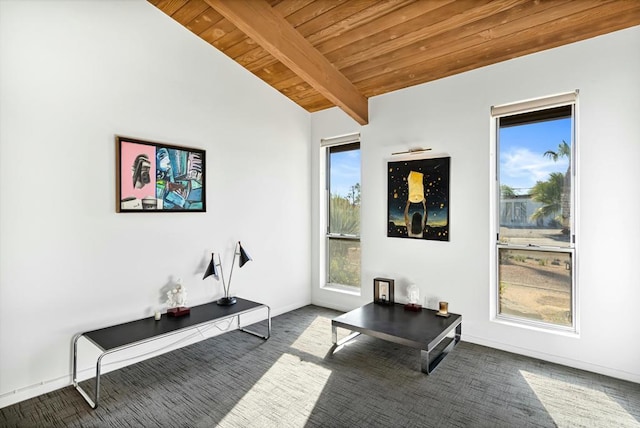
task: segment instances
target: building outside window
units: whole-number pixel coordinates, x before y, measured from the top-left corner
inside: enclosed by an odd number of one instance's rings
[[[495,204],[496,234],[495,250],[496,262],[496,318],[556,330],[577,331],[576,294],[577,289],[574,268],[576,256],[575,221],[575,116],[576,92],[548,98],[492,108],[492,114],[496,122],[496,194],[498,200]]]
[[[323,140],[326,166],[326,232],[324,244],[325,258],[325,285],[335,287],[344,287],[359,292],[361,275],[360,236],[360,144],[358,140],[353,141],[358,135],[351,138],[341,138],[338,144],[333,140]]]

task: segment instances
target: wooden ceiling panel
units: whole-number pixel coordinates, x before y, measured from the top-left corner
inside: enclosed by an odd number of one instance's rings
[[[222,17],[221,19],[215,23],[199,34],[201,38],[213,46],[221,38],[237,29],[232,23]]]
[[[270,5],[281,15],[286,18],[295,13],[302,8],[312,3],[316,0],[283,0],[275,4]]]
[[[316,92],[314,96],[305,98],[304,101],[306,107],[305,108],[307,111],[312,112],[320,111],[329,108],[336,106],[332,102],[328,100],[321,95]]]
[[[374,37],[378,34],[391,28],[412,20],[420,16],[431,12],[454,2],[454,0],[432,0],[434,1],[412,2],[403,7],[387,13],[382,13],[374,19],[360,26],[356,26],[349,31],[314,46],[320,51],[324,53],[332,52],[338,49],[343,48],[370,37]]]
[[[190,22],[195,19],[201,14],[210,8],[203,0],[193,0],[186,3],[179,9],[172,14],[171,13],[171,17],[184,26],[186,26]]]
[[[506,23],[491,30],[491,38],[483,43],[479,44],[407,67],[395,69],[387,73],[357,83],[357,86],[364,95],[368,97],[448,76],[540,51],[539,46],[557,47],[583,39],[584,35],[592,37],[602,34],[603,18],[607,21],[606,28],[615,28],[620,29],[629,27],[629,21],[636,22],[633,13],[640,13],[640,5],[633,2],[625,2],[618,8],[613,9],[601,8],[597,10],[588,10],[515,32],[502,27],[509,27],[512,23]],[[571,26],[566,24],[572,22]]]
[[[431,61],[439,57],[486,43],[497,36],[498,30],[508,34],[520,31],[523,27],[523,23],[517,19],[527,10],[527,16],[534,16],[541,13],[554,4],[550,2],[535,4],[527,1],[511,8],[485,17],[444,32],[436,31],[431,35],[384,55],[373,56],[365,61],[346,67],[341,70],[352,82],[357,82],[399,69],[411,66],[422,62]],[[566,12],[561,3],[570,7],[576,3],[571,0],[555,0],[556,8],[561,8]],[[534,25],[534,20],[524,22],[524,28]],[[535,7],[537,14],[531,14],[531,9]],[[420,56],[415,54],[421,52]]]
[[[149,2],[153,4],[164,12],[170,16],[175,12],[186,4],[190,0],[149,0]]]
[[[383,74],[397,68],[406,67],[423,61],[424,54],[416,56],[416,52],[427,52],[436,57],[439,48],[441,55],[450,51],[449,46],[455,44],[456,38],[460,37],[460,29],[469,23],[480,21],[484,17],[491,18],[491,23],[485,25],[494,25],[500,21],[495,18],[504,19],[498,12],[504,13],[512,11],[514,6],[521,6],[524,0],[514,0],[497,4],[491,3],[484,7],[478,7],[472,15],[462,2],[458,4],[458,13],[452,13],[448,6],[439,8],[439,13],[430,14],[428,18],[436,22],[425,22],[426,15],[414,18],[411,26],[400,25],[404,29],[416,29],[401,36],[390,37],[388,32],[382,40],[378,40],[374,48],[367,49],[360,51],[356,49],[353,54],[343,54],[341,49],[325,55],[331,62],[357,86],[357,82]],[[270,84],[288,96],[298,92],[299,83],[289,77],[283,81],[274,82],[270,80]],[[344,69],[340,58],[348,58],[354,64]],[[452,28],[456,28],[447,32],[448,37],[442,37],[442,31]],[[474,34],[480,30],[464,28],[468,32]],[[391,33],[397,35],[399,29],[390,29]],[[423,31],[428,31],[430,37],[424,38]],[[484,39],[474,40],[474,44],[480,44]],[[277,74],[286,75],[282,72]]]
[[[237,58],[245,55],[252,51],[256,50],[256,55],[268,55],[268,53],[262,48],[253,40],[251,38],[245,37],[233,45],[229,46],[224,49],[224,53],[238,63],[242,65],[246,68],[245,64],[242,64]]]
[[[207,5],[207,9],[206,9],[196,16],[190,20],[186,21],[191,14],[185,14],[185,19],[186,23],[182,23],[185,27],[195,34],[201,37],[202,33],[223,19],[221,15]]]
[[[212,43],[217,49],[226,53],[228,49],[232,48],[241,42],[243,42],[248,45],[252,43],[255,47],[255,42],[251,39],[246,36],[241,30],[235,28],[235,29],[227,33]]]
[[[349,0],[325,0],[323,1],[318,1],[309,3],[304,7],[293,13],[287,16],[283,15],[288,22],[295,23],[294,28],[315,18],[322,15],[327,12],[344,3]]]
[[[231,58],[250,71],[252,71],[248,64],[252,64],[263,58],[270,56],[266,50],[260,46],[255,46],[250,49],[247,45],[247,50],[238,51],[234,51],[235,56]],[[241,49],[240,45],[237,49]],[[275,61],[273,57],[270,58]]]
[[[476,2],[479,6],[471,10],[462,2],[455,2],[396,26],[341,49],[325,54],[339,69],[353,65],[371,58],[393,53],[398,50],[417,42],[433,37],[441,33],[455,29],[454,34],[464,26],[488,16],[494,15],[521,3],[524,0],[509,0],[498,3],[491,3],[487,0],[482,0],[486,3],[480,6],[480,1]]]
[[[352,16],[372,8],[367,2],[359,1],[345,1],[313,18],[296,27],[299,32],[313,44],[316,44],[308,38],[319,33],[324,33],[328,37],[335,37],[337,33],[335,25],[343,22]],[[327,22],[336,23],[327,27]],[[372,4],[375,6],[380,4],[379,4]]]
[[[350,92],[354,88],[361,96],[370,97],[640,24],[640,0],[233,0],[233,2],[260,2],[272,10],[261,9],[279,16],[279,28],[293,39],[301,37],[307,41],[292,46],[262,47],[259,42],[266,40],[261,33],[256,34],[253,25],[240,24],[255,37],[250,37],[216,9],[224,4],[206,0],[147,0],[179,23],[218,49],[310,112],[338,105],[353,115],[359,108],[349,111],[349,100],[356,100],[358,96]],[[308,64],[307,57],[330,65],[315,79],[308,80],[313,71],[305,70],[304,65],[279,60],[287,49],[303,49],[293,56]],[[327,93],[327,82],[320,76],[326,72],[342,83]],[[259,28],[264,17],[257,14],[255,28]],[[362,122],[363,114],[357,113],[355,119]],[[341,86],[344,93],[335,93],[335,88]],[[274,29],[265,28],[266,32],[274,33]]]

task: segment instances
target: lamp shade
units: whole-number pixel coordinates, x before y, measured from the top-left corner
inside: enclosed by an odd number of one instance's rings
[[[237,256],[239,256],[239,262],[238,260],[239,267],[241,267],[252,259],[243,248],[240,241],[237,241],[234,251],[230,274],[227,282],[223,272],[220,255],[218,255],[218,262],[215,261],[215,253],[212,253],[211,261],[208,266],[203,276],[203,280],[209,276],[213,276],[217,280],[222,279],[222,283],[224,291],[224,297],[217,300],[217,305],[230,306],[236,303],[237,299],[229,294],[233,271]]]
[[[239,257],[239,267],[243,267],[247,262],[252,260],[252,259],[249,255],[244,249],[239,240],[238,244],[239,248],[240,259]]]
[[[208,276],[212,276],[217,280],[219,280],[219,274],[214,258],[214,253],[212,253],[212,255],[211,260],[203,277],[203,279],[207,278]]]

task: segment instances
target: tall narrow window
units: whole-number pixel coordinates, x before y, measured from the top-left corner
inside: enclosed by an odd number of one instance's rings
[[[326,258],[326,285],[334,285],[360,289],[360,143],[356,141],[343,144],[332,145],[325,148],[326,154],[327,201],[326,238],[325,242]]]
[[[575,152],[574,123],[576,94],[572,93],[550,99],[493,108],[497,133],[497,201],[495,217],[497,222],[496,244],[497,288],[496,316],[500,318],[560,330],[576,331],[576,287],[573,267],[576,255],[574,225]]]

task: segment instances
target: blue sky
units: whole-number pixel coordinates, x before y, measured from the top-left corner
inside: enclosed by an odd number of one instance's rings
[[[360,173],[360,150],[352,150],[348,151],[335,153],[331,154],[331,193],[346,197],[351,187],[360,181],[361,174]]]
[[[525,125],[508,127],[500,130],[500,152],[499,156],[500,168],[500,183],[514,188],[518,194],[526,194],[528,189],[534,186],[535,182],[547,180],[551,172],[566,172],[569,160],[565,158],[559,158],[557,162],[542,155],[549,150],[556,151],[563,140],[571,146],[571,119],[567,118]]]
[[[556,162],[542,155],[548,150],[557,151],[559,145],[563,140],[571,145],[571,119],[569,118],[504,128],[500,130],[500,174],[501,184],[505,184],[515,189],[517,193],[525,194],[538,181],[543,181],[547,180],[551,172],[566,172],[569,160],[565,158],[561,158]],[[331,193],[346,196],[353,185],[360,182],[360,171],[361,159],[359,150],[333,153],[331,159]]]

